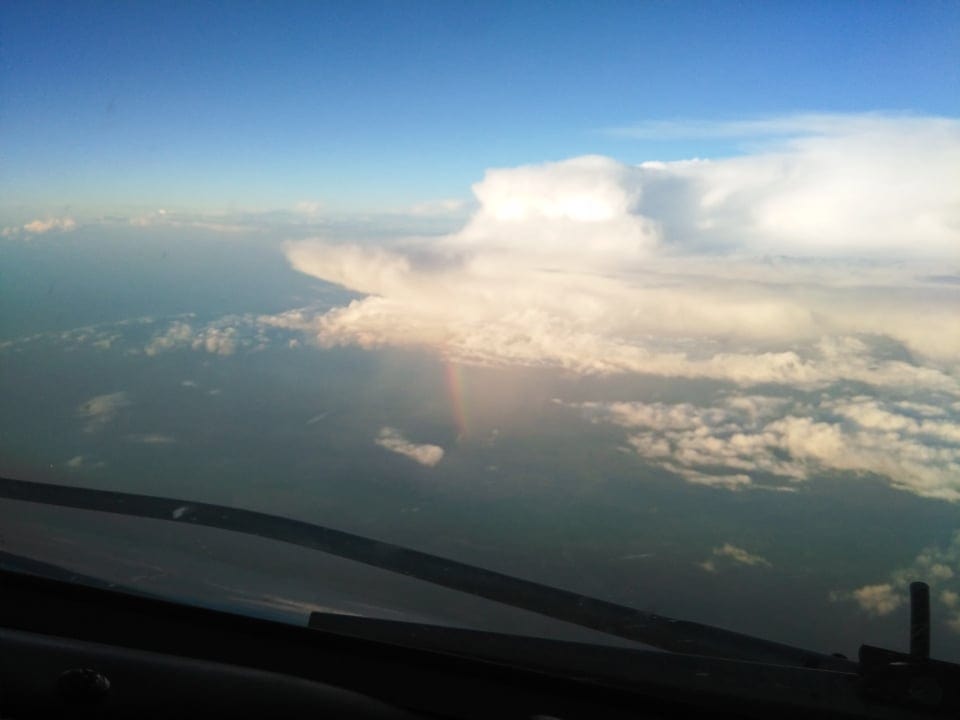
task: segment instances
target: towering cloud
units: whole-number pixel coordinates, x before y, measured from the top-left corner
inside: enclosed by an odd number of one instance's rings
[[[913,354],[925,382],[952,384],[936,374],[954,370],[960,353],[960,333],[943,332],[953,324],[960,297],[956,283],[945,282],[960,262],[960,123],[942,120],[876,120],[838,124],[835,133],[798,139],[764,153],[722,160],[624,165],[600,156],[490,172],[474,189],[480,207],[462,231],[436,240],[407,239],[380,246],[303,242],[288,246],[288,259],[300,271],[372,296],[317,318],[314,329],[321,343],[426,344],[467,360],[558,365],[586,372],[630,371],[730,379],[736,382],[820,383],[842,377],[881,383],[905,381],[914,371],[884,361],[861,364],[872,338],[886,336]],[[688,351],[690,338],[699,342],[698,352]]]
[[[870,471],[894,477],[899,485],[934,497],[960,498],[955,484],[943,480],[956,464],[954,439],[899,427],[896,432],[905,454],[893,460],[869,422],[893,406],[870,409],[850,393],[884,393],[885,402],[925,402],[949,409],[960,397],[960,122],[946,119],[867,116],[786,119],[774,125],[785,137],[750,154],[725,159],[627,165],[598,156],[489,172],[474,188],[478,208],[460,232],[438,238],[403,238],[379,244],[335,244],[319,240],[288,245],[288,258],[296,269],[367,296],[317,316],[298,312],[272,321],[309,331],[321,345],[423,345],[463,362],[548,366],[584,373],[637,373],[677,378],[707,378],[739,389],[770,384],[803,391],[828,390],[834,406],[813,407],[806,416],[797,408],[759,428],[752,467],[724,459],[724,478],[674,456],[672,466],[691,481],[739,489],[761,463],[763,471],[797,478],[813,465]],[[639,451],[654,457],[667,441],[674,450],[683,439],[636,435],[632,441]],[[850,455],[830,450],[831,432],[838,443],[856,442],[861,452]],[[927,455],[910,448],[935,448]]]

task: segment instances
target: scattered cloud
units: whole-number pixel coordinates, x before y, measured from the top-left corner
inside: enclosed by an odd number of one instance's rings
[[[77,225],[76,221],[70,217],[65,217],[61,218],[50,218],[43,220],[35,220],[24,225],[23,230],[32,234],[41,234],[53,231],[69,231],[75,229]]]
[[[910,583],[916,581],[926,582],[931,587],[931,599],[939,601],[947,616],[946,625],[960,634],[960,531],[955,531],[951,539],[944,545],[926,547],[918,554],[910,566],[894,571],[882,582],[866,585],[851,591],[834,591],[830,596],[833,601],[854,601],[866,612],[875,616],[887,615],[907,603]]]
[[[771,563],[762,557],[730,543],[726,543],[722,546],[713,548],[711,557],[698,565],[707,572],[714,573],[720,572],[718,563],[725,562],[731,564],[755,567],[772,567]]]
[[[407,457],[423,465],[433,466],[440,462],[444,454],[443,448],[436,445],[410,443],[397,429],[389,427],[383,427],[375,441],[378,446]]]
[[[191,346],[194,339],[194,332],[192,327],[189,323],[182,321],[174,321],[163,331],[156,334],[144,348],[144,352],[149,356],[153,356],[163,352]]]
[[[114,420],[120,411],[132,404],[126,392],[118,392],[94,396],[80,405],[77,411],[77,415],[86,420],[85,431],[90,432],[98,431]]]
[[[74,230],[77,226],[76,221],[71,217],[55,218],[37,219],[20,226],[9,226],[0,230],[0,235],[7,237],[38,235],[56,231],[57,232],[65,232]]]
[[[586,402],[575,404],[592,422],[605,422],[627,429],[629,445],[643,458],[694,483],[735,490],[755,487],[757,477],[791,483],[829,472],[871,473],[887,479],[894,487],[928,497],[960,502],[960,407],[946,401],[938,407],[924,403],[887,401],[868,396],[834,397],[824,394],[815,399],[729,394],[710,407],[688,403]]]
[[[169,351],[188,349],[223,356],[233,355],[240,349],[263,349],[269,343],[264,331],[270,326],[251,316],[226,316],[215,321],[204,324],[195,324],[182,320],[175,320],[169,323],[165,329],[155,333],[143,348],[143,352],[150,357]]]
[[[713,554],[716,556],[730,559],[736,563],[751,566],[761,566],[770,567],[771,563],[759,555],[752,554],[745,550],[726,542],[724,545],[713,550]]]

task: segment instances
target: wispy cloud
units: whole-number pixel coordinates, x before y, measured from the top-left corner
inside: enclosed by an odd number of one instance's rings
[[[416,444],[409,441],[395,428],[383,427],[375,441],[381,447],[409,458],[423,465],[432,467],[441,461],[444,455],[444,451],[442,447],[430,444]]]
[[[646,121],[604,130],[609,134],[648,140],[719,139],[748,139],[801,137],[815,135],[859,135],[873,131],[883,131],[892,122],[908,128],[914,121],[923,130],[932,120],[948,124],[953,120],[949,118],[931,118],[919,117],[904,113],[887,113],[875,112],[862,114],[806,113],[758,117],[750,119],[718,120],[675,119],[669,120]]]
[[[714,573],[719,572],[721,563],[726,563],[751,567],[772,567],[771,563],[761,556],[729,543],[725,543],[721,546],[713,548],[712,557],[700,563],[700,567],[709,572]]]

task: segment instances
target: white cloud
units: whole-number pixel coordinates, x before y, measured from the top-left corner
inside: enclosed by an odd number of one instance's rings
[[[911,405],[862,396],[842,397],[822,396],[815,401],[754,395],[728,395],[712,406],[700,406],[689,403],[587,402],[576,404],[591,421],[611,423],[627,429],[630,446],[648,462],[655,463],[693,483],[738,490],[753,487],[756,476],[770,476],[794,483],[828,471],[872,473],[887,479],[894,487],[928,497],[960,502],[960,413],[945,412],[943,417],[929,419]]]
[[[226,328],[208,328],[198,337],[193,341],[193,349],[203,348],[209,353],[223,355],[231,355],[237,350],[237,329],[228,327]]]
[[[113,420],[121,410],[132,404],[126,392],[118,392],[94,396],[80,405],[77,411],[77,415],[86,420],[85,430],[90,433],[101,429]]]
[[[722,132],[782,136],[777,144],[731,159],[626,165],[599,156],[488,172],[474,188],[477,208],[462,230],[445,236],[341,245],[321,240],[289,243],[286,255],[295,269],[367,296],[325,312],[294,311],[261,322],[311,334],[321,346],[424,346],[462,363],[547,366],[585,374],[637,373],[675,378],[703,378],[739,387],[740,403],[774,403],[755,407],[633,407],[633,412],[660,413],[649,429],[630,434],[633,448],[689,481],[735,490],[758,486],[757,473],[797,481],[824,470],[877,473],[900,487],[930,497],[960,500],[956,414],[944,414],[960,397],[960,332],[956,332],[960,284],[937,281],[960,268],[960,120],[870,115],[779,118]],[[768,393],[770,384],[790,390],[824,390],[834,400],[778,409]],[[857,396],[883,393],[883,403]]]
[[[853,591],[852,595],[862,609],[874,615],[886,615],[900,607],[903,602],[903,594],[888,583],[864,586]]]
[[[164,329],[156,333],[143,348],[144,354],[151,356],[175,350],[190,349],[223,356],[234,355],[241,347],[249,349],[260,349],[266,345],[266,339],[263,332],[267,324],[251,316],[226,316],[213,322],[197,326],[182,320],[174,320]]]
[[[193,343],[194,333],[191,324],[181,321],[174,321],[163,331],[155,335],[144,348],[144,352],[149,356],[153,356],[163,352],[189,346]]]
[[[3,237],[14,237],[25,233],[29,235],[37,235],[55,231],[60,232],[66,232],[74,230],[77,226],[76,221],[71,217],[62,217],[60,218],[54,218],[36,219],[21,226],[9,226],[4,228],[0,233]]]
[[[960,531],[956,531],[946,545],[927,547],[920,552],[910,566],[892,572],[886,580],[880,583],[863,586],[850,592],[842,591],[831,593],[832,600],[855,600],[865,612],[875,615],[887,615],[905,603],[909,593],[909,585],[915,581],[924,581],[931,587],[931,598],[939,600],[943,610],[947,613],[946,625],[960,634]]]
[[[698,565],[707,572],[714,573],[719,572],[718,562],[724,561],[730,563],[752,567],[772,567],[771,563],[761,556],[751,553],[744,549],[730,543],[726,543],[721,546],[713,548],[711,557]]]
[[[461,231],[439,238],[409,239],[388,244],[291,243],[286,252],[295,269],[370,296],[304,321],[323,345],[426,345],[465,362],[547,365],[588,373],[634,372],[726,380],[746,385],[771,382],[810,387],[847,379],[883,386],[922,386],[957,390],[960,333],[944,332],[955,323],[960,287],[923,279],[942,274],[943,263],[960,265],[960,123],[938,119],[873,117],[865,121],[836,119],[838,130],[792,141],[776,149],[726,160],[625,165],[600,156],[489,172],[474,188],[479,207]],[[906,351],[899,356],[884,356],[878,348],[894,343]]]
[[[35,220],[24,225],[23,229],[27,232],[34,234],[41,234],[56,230],[57,231],[69,231],[75,229],[77,224],[73,218],[67,217],[61,218],[50,218],[43,220]]]
[[[409,458],[423,465],[434,466],[443,458],[444,452],[442,447],[430,444],[416,444],[409,441],[395,428],[383,427],[375,441],[381,447]]]
[[[759,555],[753,554],[739,547],[733,545],[729,543],[725,543],[724,545],[718,548],[714,548],[713,554],[719,557],[728,558],[736,563],[751,566],[761,566],[770,567],[771,563],[767,560]]]

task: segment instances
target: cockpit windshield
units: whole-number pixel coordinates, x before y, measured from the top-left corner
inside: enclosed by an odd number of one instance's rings
[[[0,478],[179,500],[169,519],[181,520],[203,504],[276,516],[475,568],[650,614],[680,618],[781,643],[853,656],[860,642],[903,649],[911,581],[930,584],[935,656],[960,661],[960,5],[948,3],[432,3],[414,2],[119,4],[8,1],[0,14]],[[3,498],[0,502],[0,563],[296,623],[316,610],[596,642],[628,643],[418,581],[297,547],[154,519]]]

